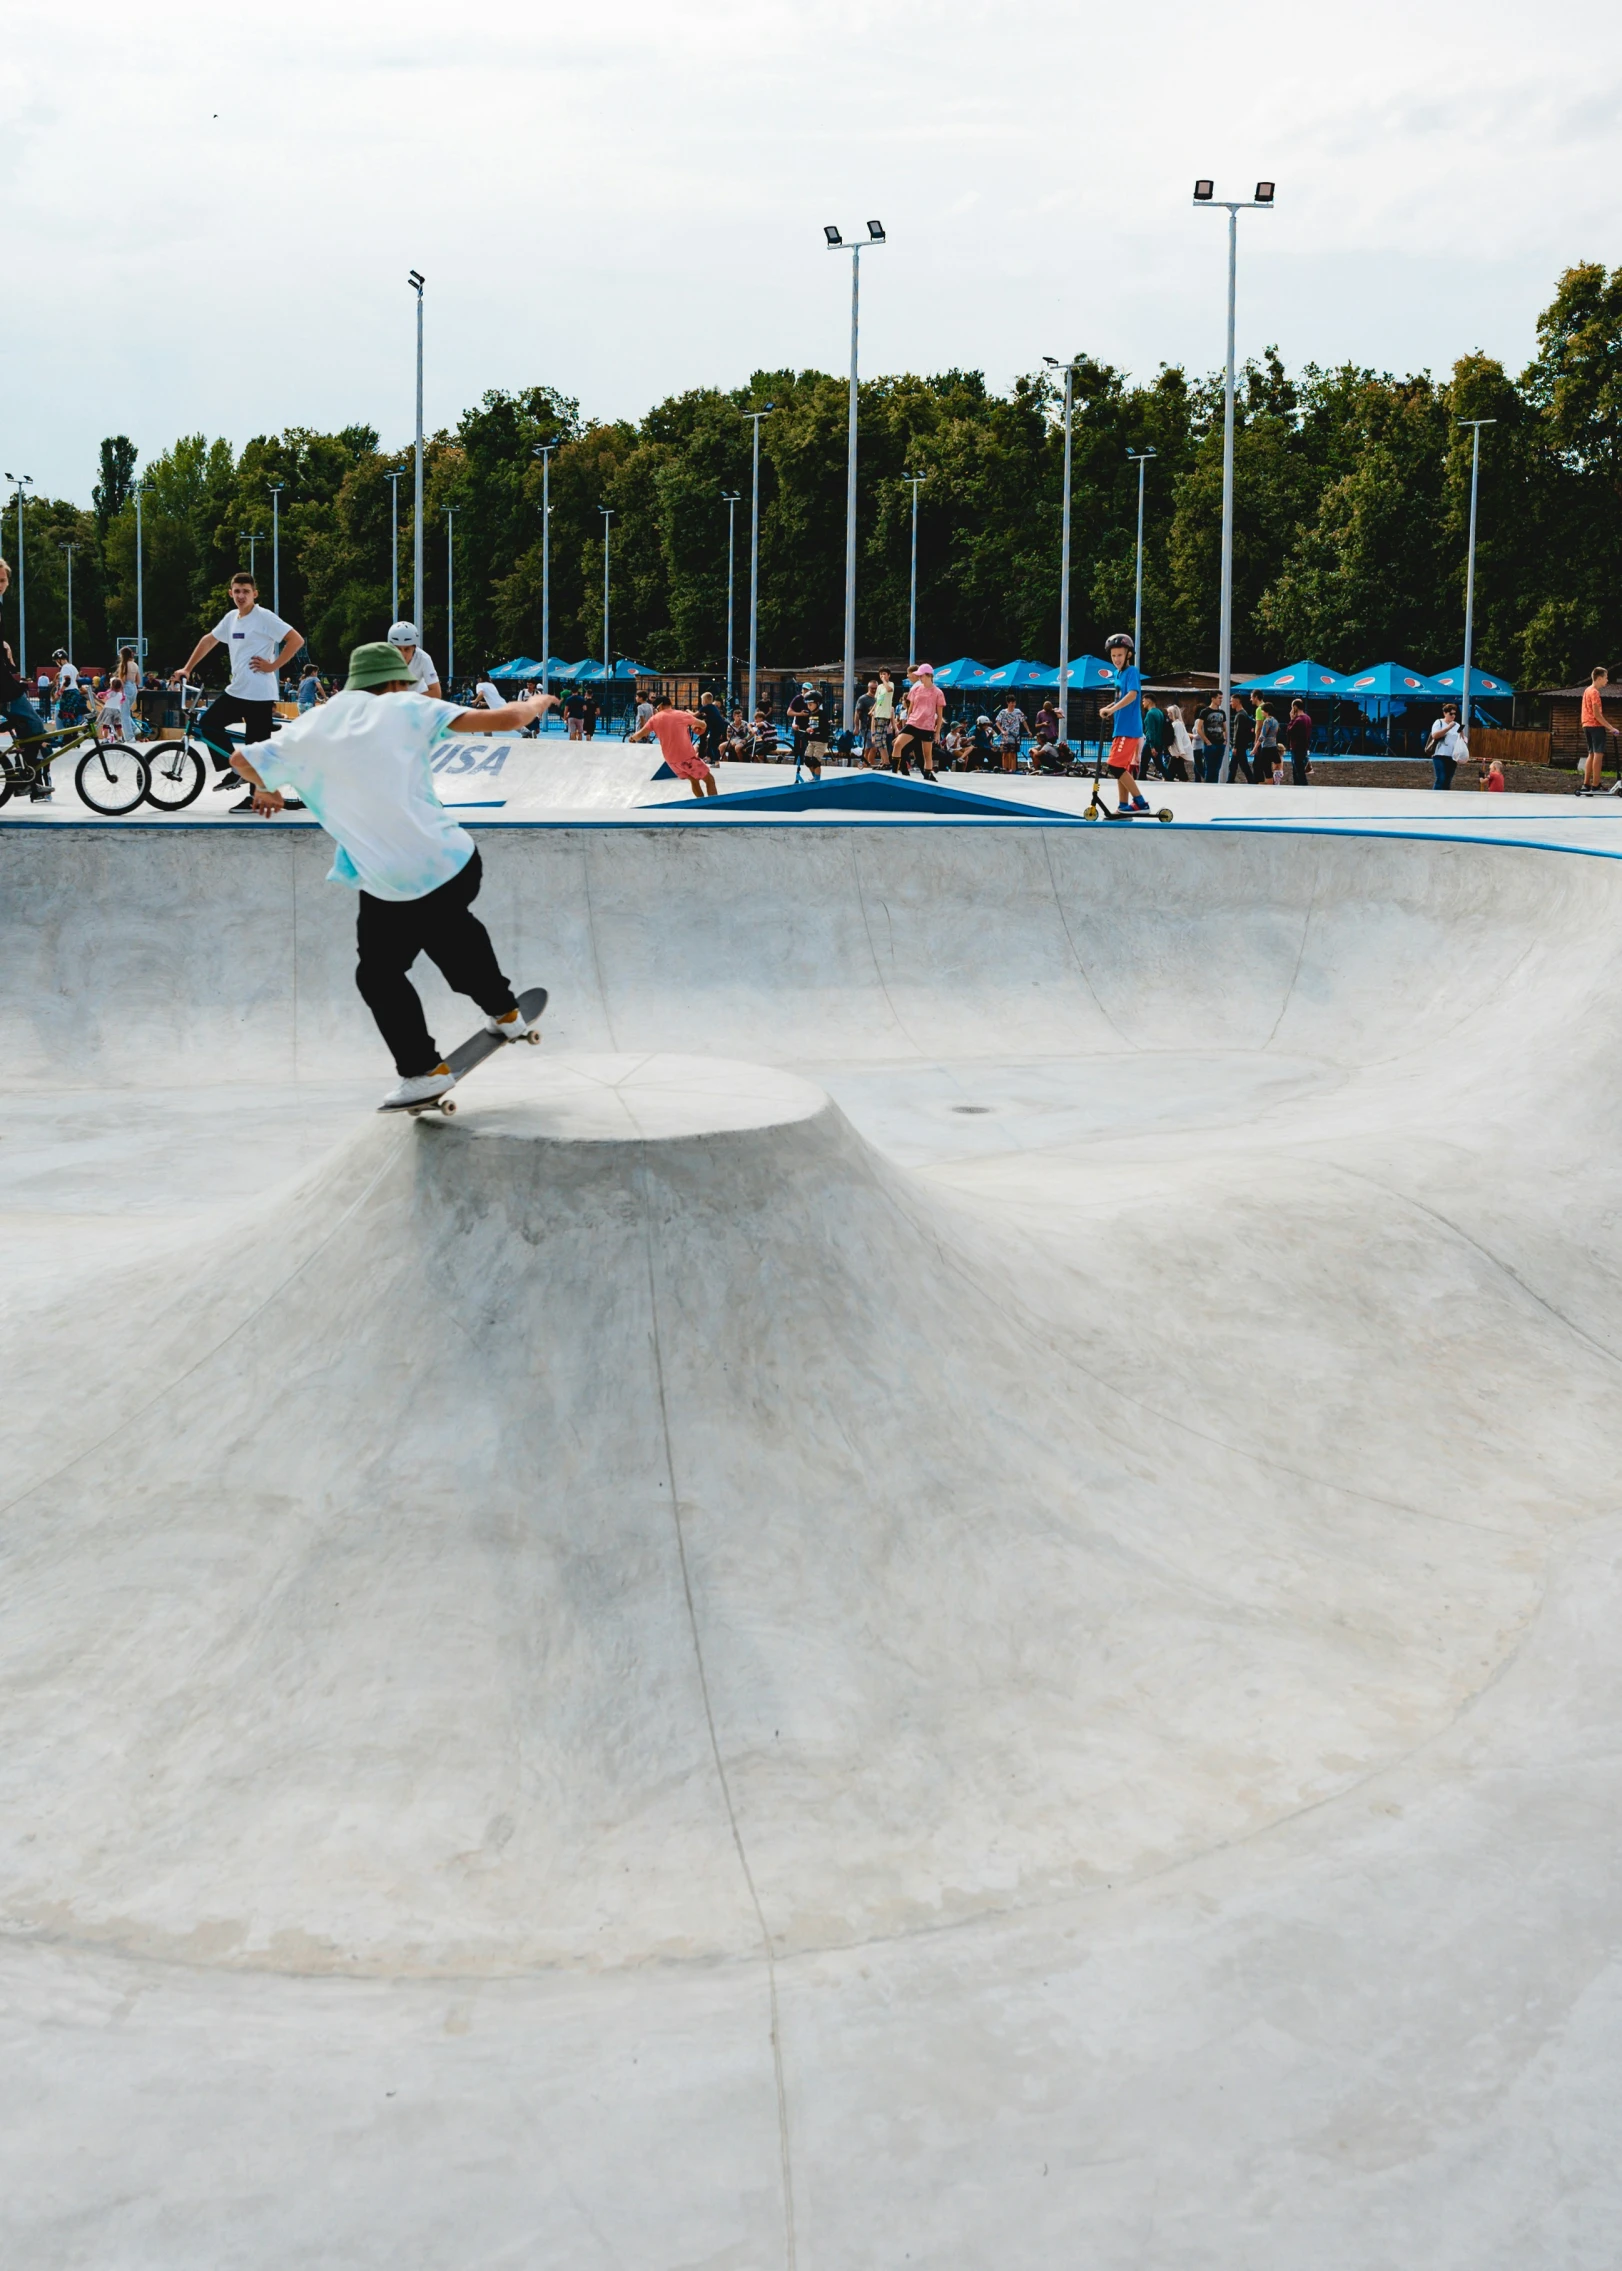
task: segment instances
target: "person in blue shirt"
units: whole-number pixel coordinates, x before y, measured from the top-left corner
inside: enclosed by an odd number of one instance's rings
[[[1118,686],[1117,700],[1101,706],[1100,717],[1113,719],[1113,737],[1108,764],[1117,781],[1121,815],[1150,810],[1139,789],[1137,775],[1143,736],[1141,676],[1135,665],[1135,644],[1130,634],[1122,632],[1111,635],[1105,648]]]

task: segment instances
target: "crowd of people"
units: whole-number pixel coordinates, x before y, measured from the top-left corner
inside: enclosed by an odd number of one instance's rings
[[[997,709],[952,718],[929,662],[910,664],[902,681],[881,668],[858,694],[851,725],[841,726],[823,689],[806,680],[791,693],[780,721],[768,696],[749,715],[713,691],[703,692],[693,712],[643,695],[628,725],[629,739],[674,745],[695,793],[714,793],[714,770],[721,762],[790,763],[818,778],[827,762],[936,777],[941,771],[1076,774],[1095,769],[1067,738],[1055,704],[1046,697],[1031,717],[1010,692]],[[283,674],[303,650],[303,635],[261,606],[253,577],[239,573],[230,584],[231,611],[199,639],[183,667],[167,681],[144,669],[132,645],[122,645],[110,667],[80,671],[61,648],[26,681],[0,639],[0,722],[22,737],[93,720],[103,738],[136,739],[140,696],[183,683],[216,646],[229,652],[232,680],[195,723],[218,751],[229,752],[235,727],[250,748],[270,739]],[[1315,723],[1303,699],[1275,704],[1262,695],[1215,695],[1190,711],[1142,686],[1130,633],[1105,643],[1117,673],[1117,699],[1099,710],[1112,735],[1096,759],[1119,781],[1123,809],[1143,809],[1143,781],[1311,785]],[[1596,668],[1582,704],[1586,757],[1579,794],[1622,794],[1622,778],[1607,792],[1600,784],[1607,743],[1619,740],[1601,705],[1608,673]],[[1457,704],[1449,702],[1432,725],[1425,746],[1437,791],[1449,790],[1469,747]],[[448,694],[414,624],[400,620],[386,634],[413,689],[437,701]],[[593,741],[605,715],[589,683],[550,697],[571,741]],[[335,690],[307,655],[291,696],[301,716],[326,702]],[[507,696],[486,676],[460,702],[469,711],[507,710]],[[217,787],[245,790],[249,784],[222,754]],[[1481,767],[1481,788],[1503,790],[1501,764]],[[37,800],[51,797],[48,766],[29,792]],[[531,706],[520,731],[539,733],[543,709]],[[6,597],[11,569],[0,558],[0,602]],[[518,701],[534,706],[538,689],[526,685]],[[693,770],[687,770],[682,735],[691,743]]]

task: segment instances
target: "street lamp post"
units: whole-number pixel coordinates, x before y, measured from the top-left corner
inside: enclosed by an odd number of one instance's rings
[[[15,476],[8,471],[5,478],[16,483],[17,497],[17,518],[18,642],[16,662],[19,675],[27,677],[24,520],[25,490],[35,485],[32,476]]]
[[[752,483],[749,648],[746,724],[752,729],[757,699],[758,570],[760,505],[760,427],[762,419],[773,412],[775,405],[769,402],[760,410],[743,413],[753,422],[752,447]]]
[[[269,485],[273,506],[273,604],[272,611],[279,616],[280,603],[279,590],[279,499],[285,485],[281,483]]]
[[[68,662],[73,662],[74,631],[73,596],[73,560],[77,545],[72,542],[59,547],[66,557],[66,586],[67,590],[66,607],[67,612],[66,651]]]
[[[403,474],[404,468],[394,468],[385,477],[391,486],[391,624],[399,618],[399,579],[397,494],[399,481]]]
[[[722,492],[723,500],[728,504],[728,550],[725,697],[726,711],[731,712],[734,696],[734,548],[735,509],[742,496],[740,492]]]
[[[447,686],[454,681],[454,509],[447,507],[446,514],[447,536]]]
[[[1058,686],[1058,712],[1060,740],[1068,746],[1069,652],[1070,637],[1069,620],[1071,565],[1072,430],[1074,377],[1078,366],[1075,362],[1061,363],[1055,358],[1043,357],[1048,366],[1064,373],[1063,449]]]
[[[911,542],[908,653],[908,665],[909,671],[916,661],[916,646],[918,535],[918,493],[920,485],[928,477],[926,472],[913,473],[904,471],[901,478],[911,486]]]
[[[132,486],[136,513],[136,633],[137,657],[144,673],[145,661],[144,619],[144,557],[142,514],[143,484],[138,481]]]
[[[543,579],[542,602],[542,692],[549,691],[550,643],[550,510],[549,493],[550,455],[559,445],[561,437],[555,436],[544,445],[532,445],[532,454],[541,457],[543,468]]]
[[[603,668],[605,683],[608,679],[610,659],[610,525],[615,509],[599,507],[599,511],[604,520],[603,541]]]
[[[265,540],[264,532],[238,531],[239,539],[247,544],[249,557],[249,576],[256,581],[256,551],[257,543]]]
[[[423,311],[425,278],[414,269],[409,272],[408,281],[416,296],[416,416],[414,458],[413,589],[413,620],[420,634],[422,627],[424,581],[423,574],[423,506],[424,484],[423,399]]]
[[[1483,426],[1497,423],[1496,419],[1459,420],[1460,425],[1473,429],[1463,663],[1462,672],[1461,718],[1466,747],[1469,739],[1473,649],[1473,615],[1480,435]]]
[[[1237,258],[1237,216],[1240,209],[1272,210],[1276,185],[1269,181],[1257,182],[1253,199],[1238,201],[1215,200],[1212,180],[1196,180],[1193,202],[1198,206],[1227,210],[1229,223],[1227,319],[1227,352],[1224,399],[1224,429],[1219,658],[1219,702],[1225,722],[1224,749],[1219,778],[1226,783],[1230,775],[1233,751],[1230,721],[1234,481],[1236,268]]]
[[[858,422],[859,267],[862,241],[846,244],[836,226],[824,225],[826,249],[852,254],[851,343],[848,414],[844,645],[842,681],[842,724],[848,731],[854,724],[856,525]],[[887,239],[881,222],[868,220],[868,247],[882,246]]]
[[[1147,461],[1157,456],[1157,451],[1151,448],[1141,452],[1128,452],[1128,462],[1136,462],[1138,471],[1137,525],[1134,618],[1134,663],[1142,674],[1142,635],[1141,628],[1144,554],[1144,492],[1145,468]]]

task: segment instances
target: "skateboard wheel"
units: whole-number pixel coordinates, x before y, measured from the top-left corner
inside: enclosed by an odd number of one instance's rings
[[[1160,823],[1170,823],[1174,816],[1171,808],[1161,808],[1156,816]]]
[[[455,1112],[457,1107],[454,1101],[447,1097],[438,1100],[438,1108],[447,1115]]]
[[[525,1037],[528,1042],[532,1045],[539,1045],[541,1036],[538,1031],[530,1031]]]

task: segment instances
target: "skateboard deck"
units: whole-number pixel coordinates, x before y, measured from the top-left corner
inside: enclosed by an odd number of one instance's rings
[[[475,1068],[512,1044],[501,1040],[482,1027],[445,1056],[444,1061],[458,1085]],[[527,1036],[528,1041],[539,1043],[540,1035],[536,1027],[548,1001],[546,988],[532,988],[518,995],[519,1009],[532,1029]],[[378,1109],[388,1112],[405,1112],[412,1116],[431,1111],[453,1114],[457,1108],[450,1090],[441,1095],[415,1104],[383,1105]]]

